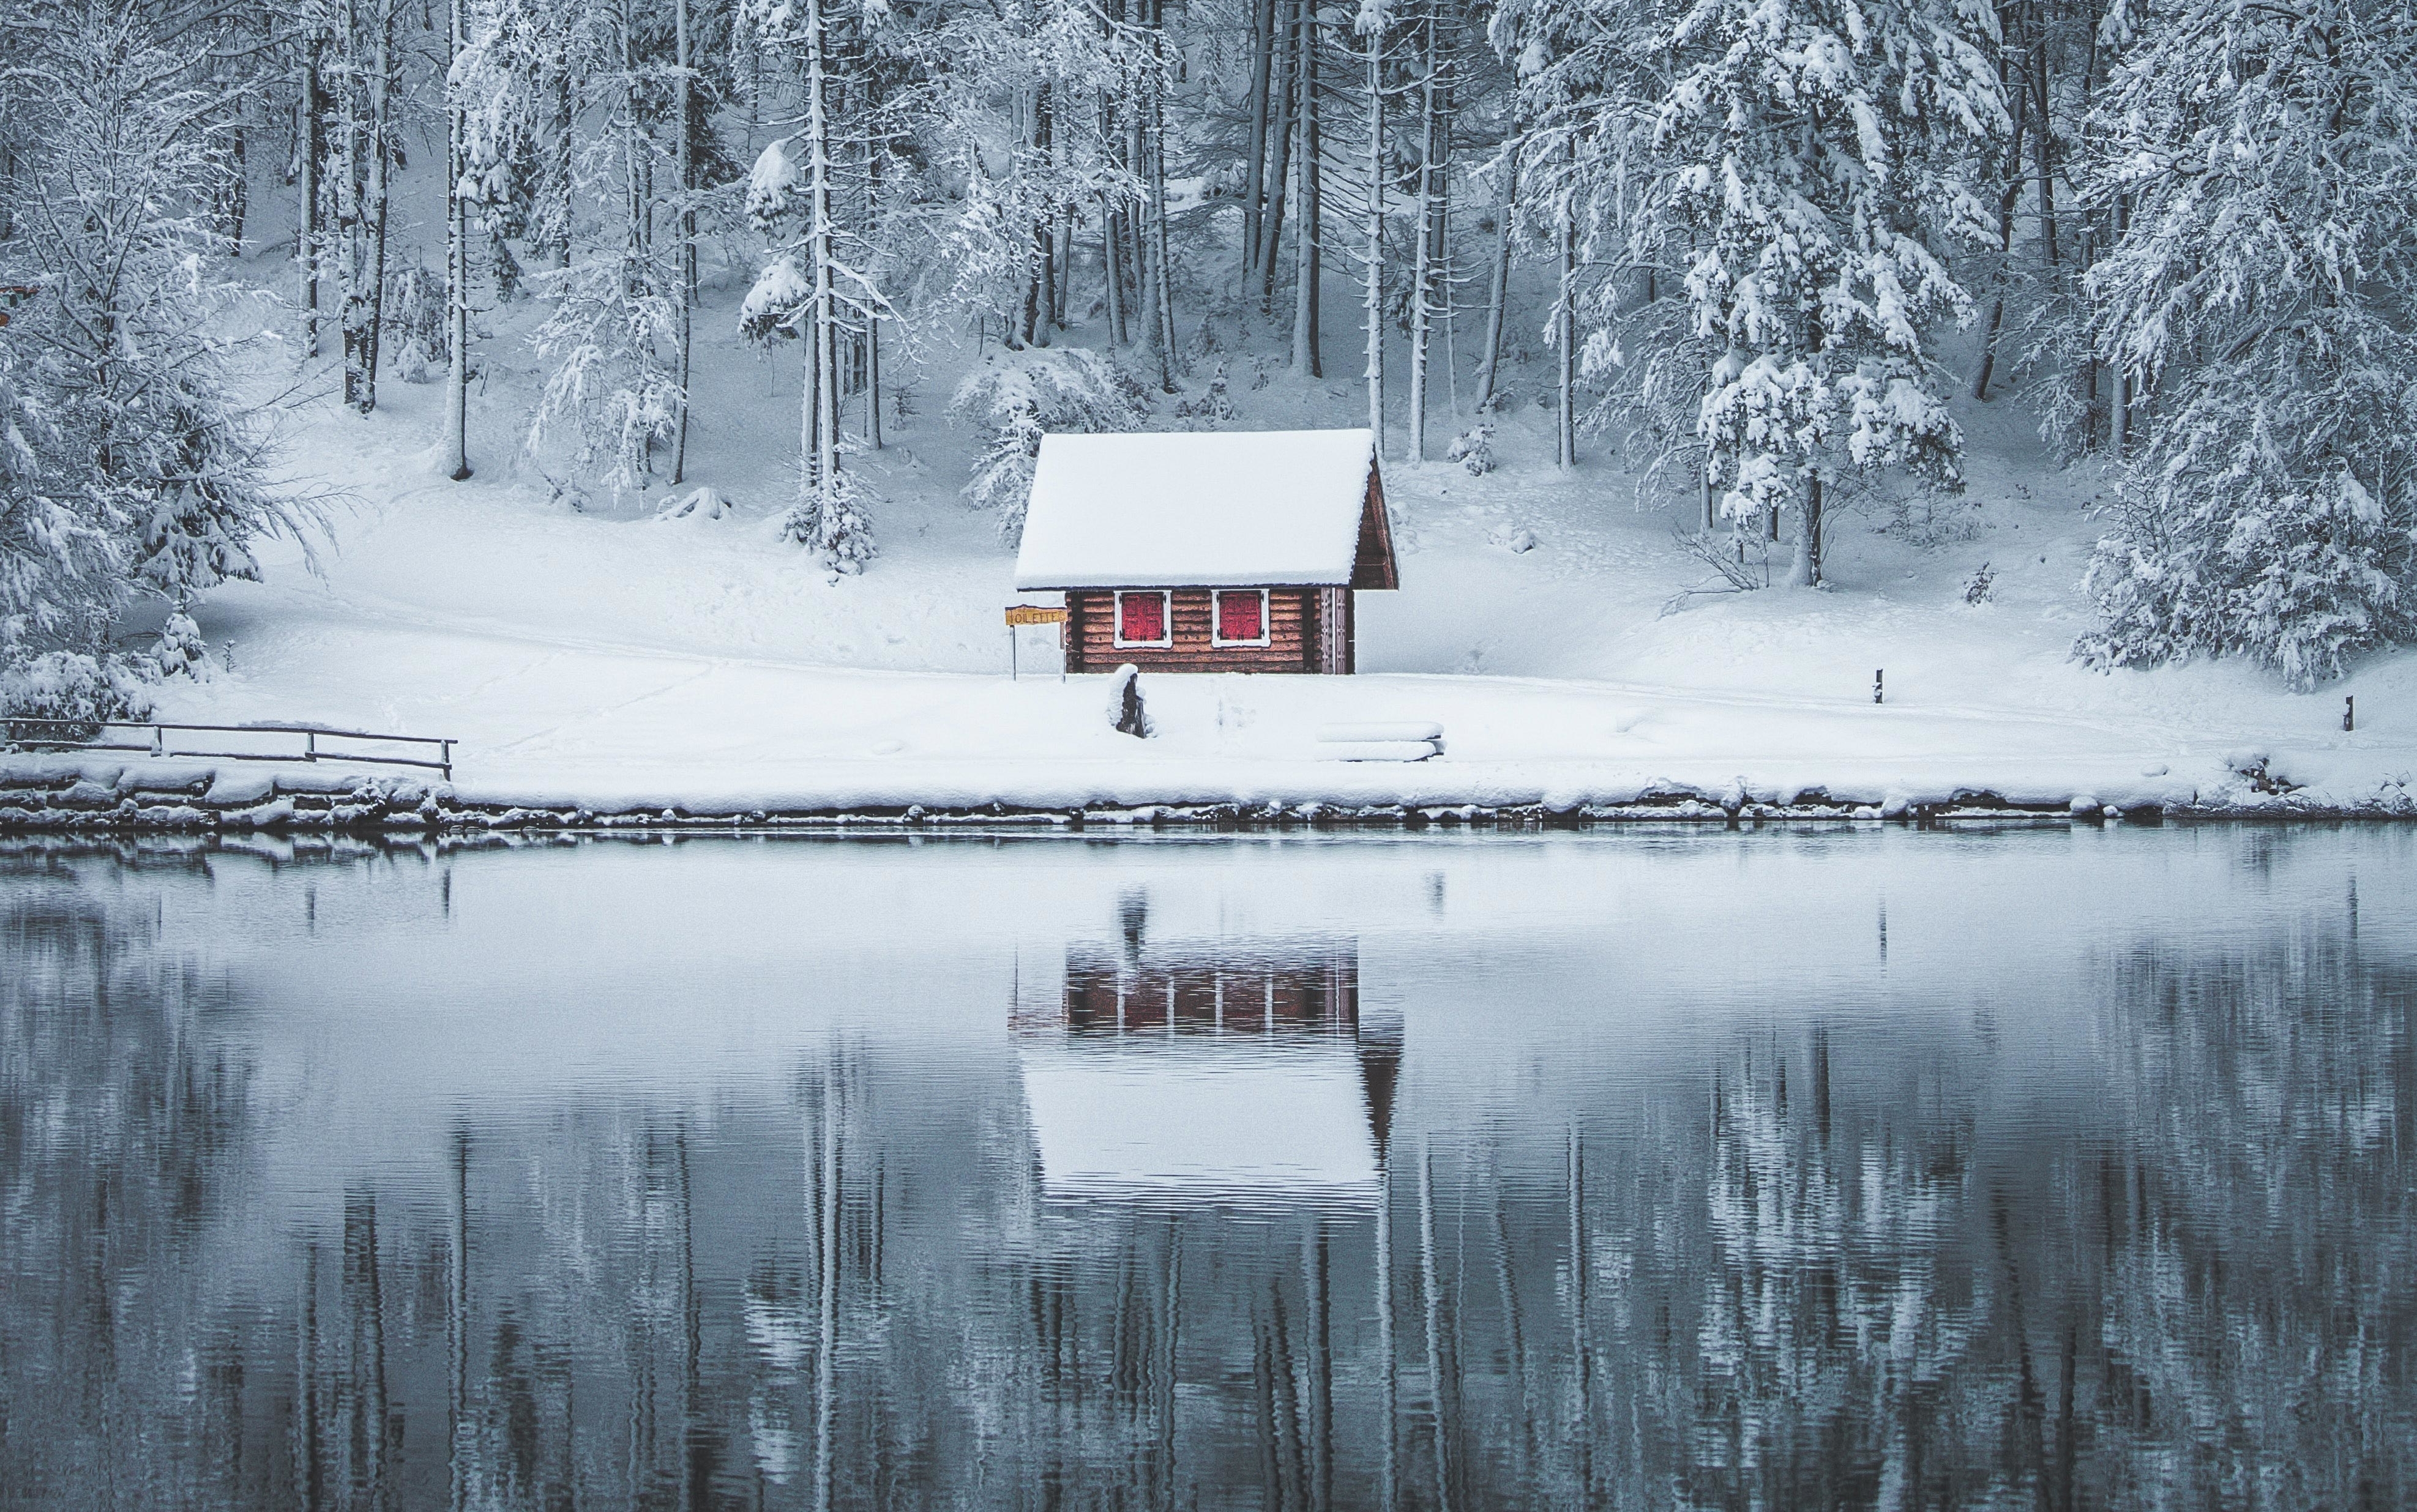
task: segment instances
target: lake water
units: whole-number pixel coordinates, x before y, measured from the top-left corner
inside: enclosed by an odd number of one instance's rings
[[[1815,833],[598,842],[486,849],[0,845],[0,1504],[11,1506],[684,1507],[2394,1506],[2417,1500],[2417,829],[2127,828],[1937,833],[1872,828]]]

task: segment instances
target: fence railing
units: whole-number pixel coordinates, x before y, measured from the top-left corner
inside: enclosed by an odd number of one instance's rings
[[[188,757],[252,761],[303,762],[338,761],[347,764],[388,764],[437,770],[449,781],[452,774],[451,749],[458,740],[341,730],[318,726],[263,722],[237,725],[37,718],[0,716],[0,738],[13,746],[54,749],[81,749],[137,752],[155,757]],[[301,736],[300,750],[236,750],[183,748],[168,740],[170,732],[202,734]],[[344,748],[320,749],[322,740],[379,743],[435,748],[435,758],[409,755],[373,754]],[[116,731],[148,732],[143,741],[112,740],[105,737]],[[47,727],[63,732],[57,737],[26,733],[26,727]]]

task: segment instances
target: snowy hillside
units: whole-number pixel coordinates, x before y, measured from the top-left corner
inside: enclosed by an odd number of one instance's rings
[[[1592,447],[1571,475],[1552,466],[1551,413],[1529,406],[1501,418],[1495,472],[1388,463],[1404,589],[1361,596],[1361,677],[1144,679],[1157,736],[1143,743],[1112,733],[1098,680],[1009,682],[1003,604],[1052,599],[1011,590],[1012,549],[958,496],[976,437],[923,406],[860,463],[878,490],[882,554],[863,575],[834,578],[776,528],[791,496],[798,375],[723,337],[728,310],[707,309],[717,339],[701,390],[689,481],[728,501],[722,516],[653,517],[689,488],[570,509],[518,451],[532,380],[499,339],[471,437],[477,477],[448,483],[433,461],[436,386],[392,386],[366,420],[325,401],[296,412],[296,463],[345,492],[315,578],[294,551],[271,549],[264,582],[229,584],[208,598],[199,621],[229,668],[200,685],[172,685],[166,718],[296,718],[462,737],[463,791],[510,800],[737,807],[1338,798],[1497,803],[1618,795],[1658,783],[1787,796],[1801,788],[1922,798],[1969,787],[2032,798],[2176,801],[2247,788],[2235,772],[2257,755],[2326,802],[2387,800],[2417,762],[2417,660],[2381,658],[2322,696],[2292,695],[2255,667],[2217,663],[2104,675],[2074,664],[2069,646],[2085,612],[2076,582],[2097,527],[2082,512],[2093,474],[2046,467],[2015,407],[1963,406],[1977,441],[1969,493],[1926,529],[1874,504],[1838,531],[1825,589],[1680,595],[1716,579],[1679,543],[1687,501],[1645,506],[1619,458]],[[1448,727],[1449,755],[1418,767],[1338,767],[1312,763],[1315,730],[1345,718],[1431,718]],[[1274,357],[1266,387],[1233,382],[1236,428],[1352,423],[1359,395],[1344,384],[1298,385]],[[950,350],[918,365],[919,393],[943,395],[980,354]],[[1047,632],[1025,631],[1025,672],[1055,673]],[[2361,729],[2339,732],[2340,695],[2360,694]],[[1985,567],[1992,592],[1974,605],[1966,591]],[[1885,669],[1887,703],[1871,704],[1874,671]]]
[[[278,31],[220,115],[180,110],[166,42],[72,17],[44,33],[42,84],[5,113],[31,214],[0,245],[20,318],[0,336],[8,714],[317,723],[458,738],[461,792],[498,802],[718,808],[1277,801],[1455,804],[1619,802],[1650,792],[1938,801],[1970,789],[2023,800],[2405,809],[2417,762],[2417,656],[2404,649],[2413,491],[2392,396],[2396,271],[2323,308],[2377,362],[2345,376],[2241,306],[2186,291],[2125,227],[2156,215],[2242,289],[2282,289],[2292,215],[2221,235],[2164,178],[2102,155],[2152,126],[2217,130],[2145,73],[2108,75],[2132,115],[2101,112],[2080,12],[2052,6],[2005,36],[1924,2],[1868,23],[1809,0],[1669,33],[1649,8],[1536,1],[1336,10],[1281,3],[988,12],[569,7],[462,0],[447,15],[384,5]],[[1149,738],[1115,733],[1101,679],[1059,684],[1046,631],[1027,631],[1010,682],[1013,540],[1041,431],[1365,427],[1375,407],[1404,586],[1360,596],[1357,678],[1145,675]],[[1441,724],[1443,754],[1414,765],[1319,762],[1316,732],[1333,722]],[[160,188],[117,228],[109,179],[40,175],[42,162],[134,164]],[[2343,229],[2327,266],[2406,267],[2389,218]],[[2227,46],[2295,57],[2305,37],[2269,20]],[[1936,53],[1870,46],[1864,29],[1936,24]],[[1797,119],[1768,99],[1776,80],[1847,104]],[[2282,152],[2264,188],[2340,184]],[[2061,163],[2018,152],[2045,112]],[[2167,63],[2181,21],[2126,44]],[[123,291],[84,286],[110,256],[132,270]],[[1668,47],[1683,88],[1634,63]]]

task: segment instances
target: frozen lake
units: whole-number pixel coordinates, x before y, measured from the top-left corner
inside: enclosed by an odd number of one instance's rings
[[[1804,833],[592,842],[479,850],[0,845],[0,1505],[388,1508],[829,1506],[1188,1507],[2409,1505],[2417,1488],[2417,828],[2213,827],[1924,833],[1876,826]]]

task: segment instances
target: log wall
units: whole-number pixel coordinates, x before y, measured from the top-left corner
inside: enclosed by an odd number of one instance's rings
[[[1319,669],[1315,589],[1274,588],[1269,591],[1269,644],[1263,646],[1218,646],[1211,640],[1211,590],[1204,588],[1172,589],[1173,644],[1165,647],[1119,647],[1115,644],[1115,594],[1110,591],[1068,591],[1065,597],[1070,611],[1068,672],[1105,673],[1129,662],[1144,671],[1200,673],[1309,673]]]

